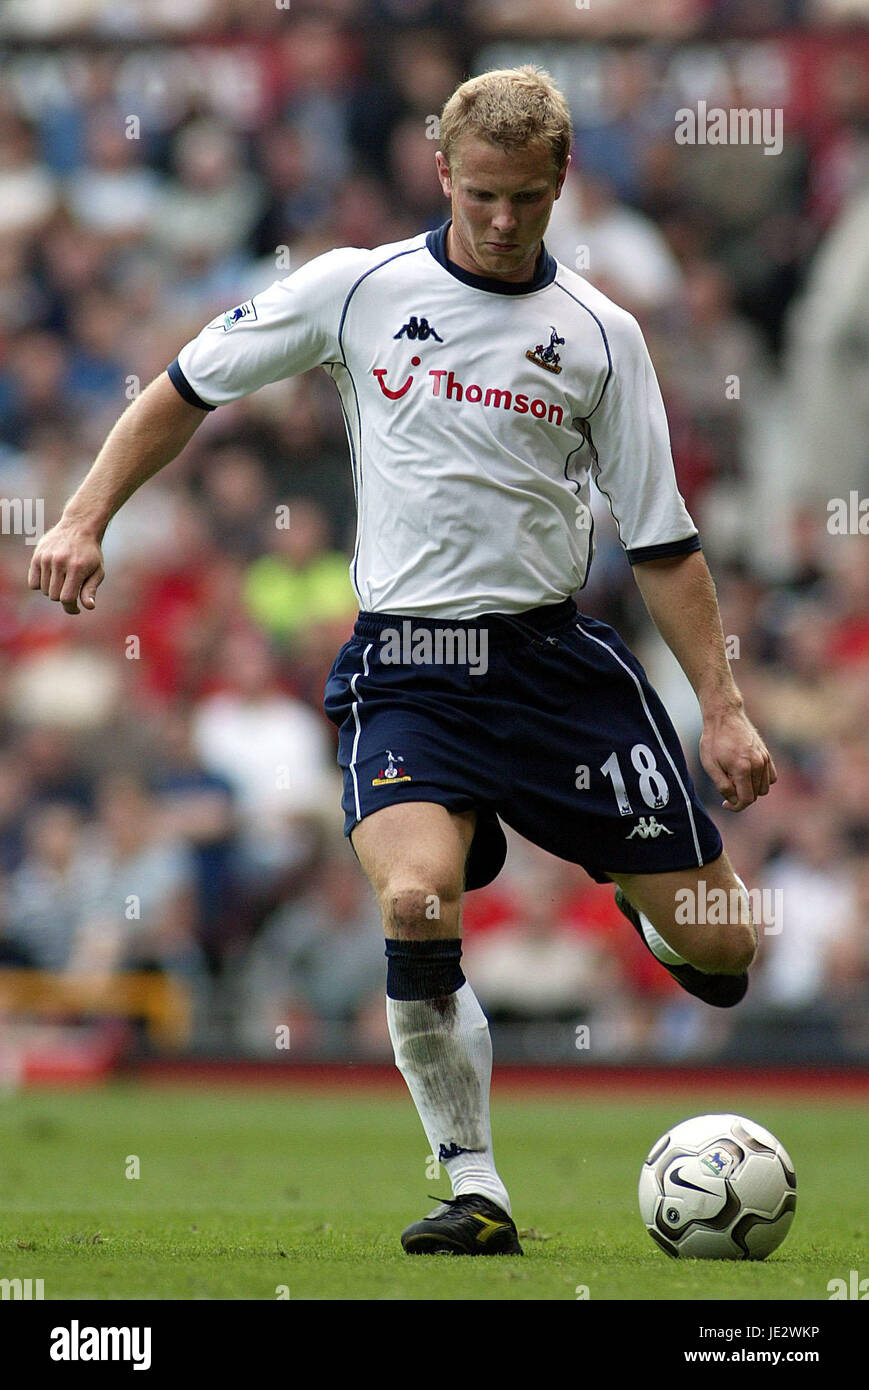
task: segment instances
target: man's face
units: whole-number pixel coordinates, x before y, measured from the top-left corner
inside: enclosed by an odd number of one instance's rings
[[[444,193],[451,198],[452,216],[447,252],[461,267],[476,273],[518,282],[532,278],[540,246],[555,199],[559,197],[570,160],[557,172],[545,147],[535,143],[510,152],[475,136],[464,136],[457,144],[449,167],[441,151],[436,154],[438,173]]]

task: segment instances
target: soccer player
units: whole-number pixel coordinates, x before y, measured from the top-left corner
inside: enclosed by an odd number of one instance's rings
[[[767,792],[776,775],[770,755],[745,713],[727,661],[715,592],[695,527],[677,489],[662,398],[637,321],[548,253],[542,238],[568,168],[572,131],[566,102],[544,71],[527,67],[489,72],[462,84],[444,106],[436,170],[452,214],[441,229],[372,250],[336,248],[208,324],[122,416],[59,521],[34,550],[29,583],[73,613],[92,608],[103,575],[101,540],[109,520],[135,489],[179,453],[207,412],[278,379],[321,366],[338,387],[345,417],[359,515],[351,574],[361,609],[353,635],[337,656],[325,689],[325,711],[338,727],[346,833],[379,898],[386,933],[388,1022],[395,1053],[432,1148],[450,1178],[454,1196],[402,1233],[403,1248],[414,1253],[520,1254],[509,1196],[494,1163],[489,1111],[492,1052],[487,1021],[460,966],[462,891],[492,882],[507,855],[501,819],[533,842],[616,887],[617,902],[648,948],[686,990],[712,1005],[728,1007],[742,999],[757,940],[744,887],[733,872],[717,829],[699,804],[672,724],[637,660],[611,628],[578,612],[572,596],[585,582],[594,546],[588,493],[592,478],[607,496],[644,602],[696,691],[703,717],[700,759],[729,809],[738,813]],[[722,923],[691,923],[676,907],[717,889],[734,908]]]

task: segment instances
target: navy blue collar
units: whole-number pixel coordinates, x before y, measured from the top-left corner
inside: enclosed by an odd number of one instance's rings
[[[513,282],[489,276],[478,275],[464,269],[448,258],[446,251],[446,239],[451,219],[440,227],[428,233],[426,240],[427,247],[439,264],[452,275],[466,285],[489,292],[510,295],[519,295],[538,290],[552,283],[558,270],[556,262],[542,243],[533,279],[522,282]]]

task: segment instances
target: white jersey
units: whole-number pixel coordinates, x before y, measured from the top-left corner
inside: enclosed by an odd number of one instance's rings
[[[244,304],[218,316],[182,349],[168,371],[181,396],[206,409],[220,406],[271,382],[320,366],[332,376],[340,394],[349,442],[359,520],[351,576],[361,609],[373,612],[471,619],[490,612],[515,613],[560,601],[584,586],[594,547],[588,491],[592,477],[608,499],[630,562],[698,550],[698,535],[677,488],[663,399],[636,319],[542,249],[533,281],[517,284],[471,274],[446,259],[446,224],[437,231],[371,250],[344,248],[320,256]]]

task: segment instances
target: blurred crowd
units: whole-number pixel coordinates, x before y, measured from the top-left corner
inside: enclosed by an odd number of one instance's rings
[[[209,416],[181,457],[126,504],[105,535],[106,576],[94,613],[71,617],[25,587],[37,524],[52,525],[120,412],[208,319],[336,245],[373,246],[440,225],[449,211],[435,177],[433,116],[468,71],[541,57],[560,78],[540,37],[492,40],[509,5],[327,5],[320,7],[78,4],[6,6],[5,31],[24,38],[0,57],[0,491],[5,500],[0,548],[0,966],[82,974],[133,969],[169,972],[188,984],[196,1006],[195,1046],[269,1056],[283,1024],[298,1055],[329,1047],[385,1056],[384,963],[375,902],[343,834],[334,732],[320,710],[324,677],[356,614],[347,568],[356,519],[338,396],[322,372],[277,384]],[[789,28],[736,50],[709,37],[691,62],[677,48],[559,42],[576,124],[575,163],[546,239],[551,251],[638,315],[666,400],[679,479],[714,572],[736,678],[777,762],[774,794],[739,817],[726,816],[697,759],[697,707],[651,630],[604,505],[597,520],[598,552],[580,608],[613,623],[642,656],[678,724],[700,789],[748,886],[781,892],[784,918],[761,929],[761,961],[738,1028],[695,1007],[646,954],[602,887],[511,835],[508,865],[495,884],[466,898],[466,968],[495,1023],[521,1052],[598,1060],[685,1056],[867,1058],[869,903],[869,550],[858,504],[869,489],[869,31],[835,34]],[[769,100],[784,110],[783,150],[773,158],[756,146],[681,147],[673,139],[674,109],[702,95],[725,106]],[[36,46],[60,13],[110,43]],[[852,499],[848,534],[830,527],[830,501]],[[767,24],[794,24],[807,7],[769,5]]]

